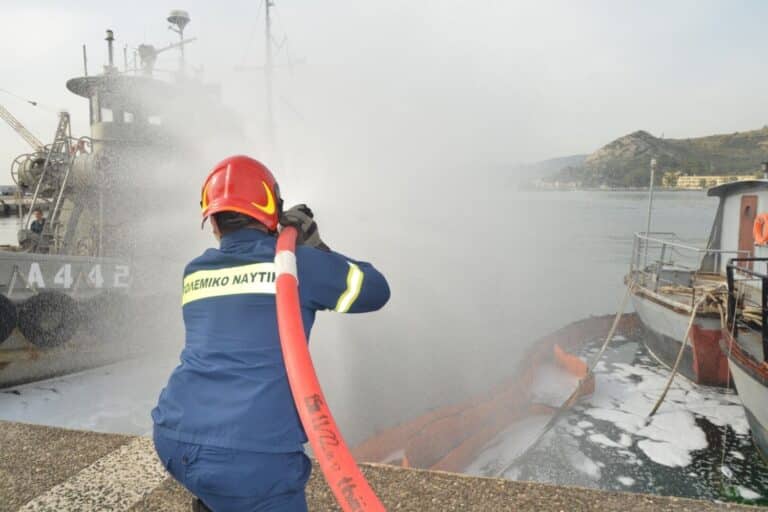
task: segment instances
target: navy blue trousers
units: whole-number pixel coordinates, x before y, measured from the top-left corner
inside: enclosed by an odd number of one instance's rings
[[[200,499],[214,512],[306,512],[307,508],[304,490],[311,472],[311,462],[303,452],[285,453],[266,453],[237,450],[181,442],[172,440],[155,433],[154,442],[158,456],[168,472],[194,495]]]

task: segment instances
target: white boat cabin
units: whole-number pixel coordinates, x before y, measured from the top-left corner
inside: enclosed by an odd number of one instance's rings
[[[754,233],[756,218],[763,213],[768,214],[768,179],[761,179],[728,183],[712,188],[707,192],[709,196],[719,197],[720,201],[711,232],[708,247],[711,250],[702,261],[701,271],[725,274],[728,261],[737,255],[732,253],[728,254],[713,251],[738,251],[738,257],[768,257],[768,244],[756,244]],[[766,271],[766,263],[755,263],[755,270]],[[764,230],[768,233],[768,224]]]

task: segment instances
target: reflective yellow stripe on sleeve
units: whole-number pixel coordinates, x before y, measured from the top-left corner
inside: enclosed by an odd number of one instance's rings
[[[191,273],[184,278],[183,282],[182,305],[198,300],[213,297],[240,294],[276,294],[276,288],[275,283],[276,279],[275,266],[272,262],[244,265],[214,270],[202,270]]]
[[[347,288],[340,296],[335,309],[336,312],[347,313],[357,298],[361,290],[364,276],[363,272],[359,268],[356,264],[349,262],[348,263],[350,267],[347,277]]]

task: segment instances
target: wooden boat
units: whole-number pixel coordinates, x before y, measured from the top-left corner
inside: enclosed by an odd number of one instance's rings
[[[720,349],[724,311],[728,293],[725,275],[729,257],[751,257],[755,245],[754,232],[758,202],[768,205],[768,180],[750,180],[724,184],[710,189],[707,195],[719,198],[719,205],[706,247],[694,247],[683,242],[673,233],[636,233],[630,270],[624,282],[630,287],[632,303],[646,331],[644,341],[650,354],[664,365],[672,367],[684,343],[689,323],[693,322],[678,371],[694,383],[715,386],[726,386],[729,382],[728,362]]]
[[[606,336],[614,316],[590,318],[573,323],[540,340],[529,349],[519,362],[513,376],[483,394],[460,403],[447,405],[377,433],[356,447],[352,452],[358,461],[390,463],[407,467],[461,472],[500,434],[517,421],[532,415],[540,415],[551,418],[559,411],[561,406],[570,407],[579,397],[592,393],[594,389],[594,376],[587,376],[587,364],[574,354],[588,342]],[[635,315],[623,315],[617,333],[629,334],[640,326]],[[537,384],[542,379],[554,380],[560,388],[554,396],[541,393]],[[572,376],[571,387],[561,385],[564,381],[552,372],[553,368],[564,374]]]

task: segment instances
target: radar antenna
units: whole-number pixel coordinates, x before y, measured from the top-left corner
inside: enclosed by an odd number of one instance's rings
[[[180,50],[179,71],[183,74],[185,70],[185,57],[184,46],[185,42],[184,37],[184,30],[186,26],[191,20],[191,19],[187,11],[181,10],[172,10],[166,20],[171,24],[168,28],[179,35],[179,41],[178,46]]]

